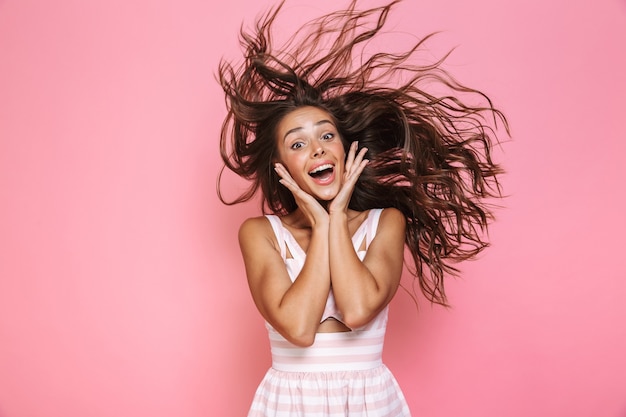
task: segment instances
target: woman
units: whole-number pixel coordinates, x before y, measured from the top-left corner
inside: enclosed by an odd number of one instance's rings
[[[251,293],[258,310],[266,320],[272,351],[272,366],[257,390],[248,416],[407,416],[411,414],[398,384],[381,359],[389,303],[399,286],[406,246],[416,268],[411,269],[425,296],[434,303],[447,304],[442,277],[456,271],[452,263],[473,257],[487,245],[481,234],[492,217],[483,200],[500,195],[497,177],[501,170],[491,159],[492,131],[483,117],[506,121],[483,94],[458,83],[440,68],[441,61],[422,68],[409,62],[422,43],[401,54],[370,52],[364,45],[381,30],[394,3],[360,12],[353,1],[346,10],[331,13],[305,24],[284,47],[274,49],[270,34],[280,6],[260,19],[252,32],[241,31],[245,60],[238,67],[223,61],[218,72],[229,111],[222,130],[221,152],[226,168],[253,182],[249,190],[230,204],[250,200],[260,188],[264,206],[271,214],[246,220],[240,228],[239,239]],[[451,94],[436,96],[421,88],[425,81],[445,87]],[[471,106],[462,101],[469,96],[482,99],[483,105]]]

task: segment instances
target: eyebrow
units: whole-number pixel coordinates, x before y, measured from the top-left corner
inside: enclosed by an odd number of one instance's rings
[[[293,133],[294,133],[303,129],[303,127],[296,127],[292,129],[291,129],[285,133],[284,138],[283,136],[283,141],[285,141],[287,137],[288,136]],[[315,126],[319,126],[325,124],[330,124],[334,127],[335,127],[334,123],[330,120],[327,119],[323,119],[315,123]]]

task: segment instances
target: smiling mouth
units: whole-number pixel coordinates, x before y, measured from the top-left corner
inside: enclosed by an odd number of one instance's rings
[[[317,167],[309,172],[309,175],[315,179],[321,180],[329,178],[333,173],[334,169],[333,165],[329,164],[325,164]]]

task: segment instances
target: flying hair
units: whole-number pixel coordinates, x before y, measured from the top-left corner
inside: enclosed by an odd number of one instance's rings
[[[507,120],[486,95],[459,82],[444,69],[442,65],[449,53],[431,63],[418,65],[415,58],[432,34],[421,39],[401,53],[368,52],[371,40],[382,31],[390,11],[399,0],[380,7],[358,11],[356,1],[351,1],[345,10],[333,12],[310,21],[304,25],[282,46],[273,45],[272,29],[284,2],[260,16],[252,29],[241,28],[239,36],[244,58],[239,64],[221,60],[218,70],[218,79],[224,91],[227,113],[221,131],[220,150],[224,165],[218,178],[217,191],[222,202],[231,205],[251,200],[261,191],[261,211],[281,215],[288,214],[297,208],[292,193],[280,184],[272,166],[276,160],[276,127],[286,114],[301,106],[315,106],[328,112],[334,118],[346,151],[353,140],[368,148],[367,157],[370,161],[356,184],[349,207],[357,212],[375,208],[396,207],[407,219],[405,243],[412,260],[408,268],[426,298],[435,304],[448,305],[444,284],[444,276],[459,274],[455,263],[473,258],[487,246],[487,228],[494,216],[489,201],[502,196],[498,176],[504,171],[492,159],[491,150],[498,141],[496,134],[500,126],[508,133]],[[233,200],[227,200],[220,189],[224,168],[251,182],[249,188]]]

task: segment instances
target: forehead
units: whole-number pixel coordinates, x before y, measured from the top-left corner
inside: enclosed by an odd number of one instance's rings
[[[328,121],[334,125],[334,119],[331,114],[324,110],[316,107],[308,106],[300,107],[286,114],[281,120],[278,125],[278,135],[281,137],[287,132],[295,128],[301,128],[312,127],[324,120]]]

